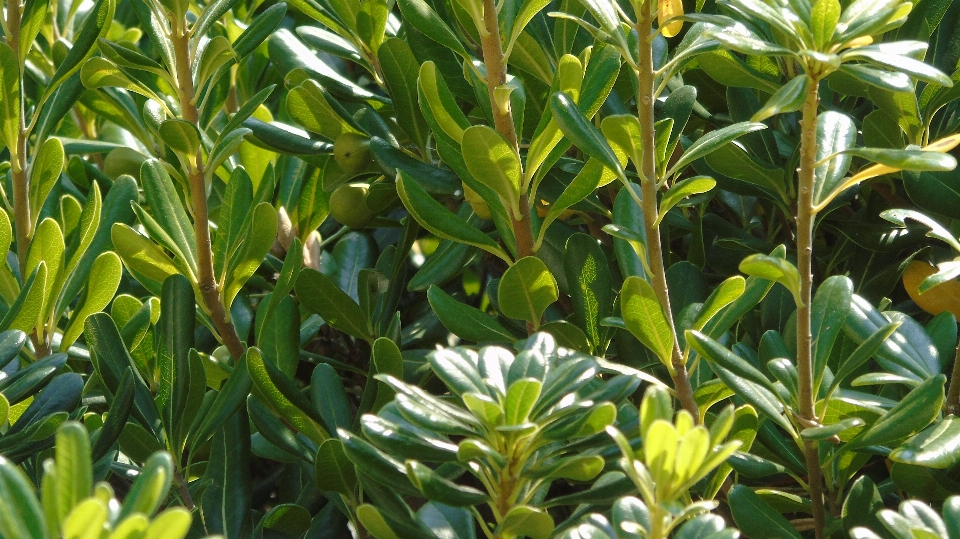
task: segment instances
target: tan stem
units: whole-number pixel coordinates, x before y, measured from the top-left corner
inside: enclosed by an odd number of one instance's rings
[[[813,197],[817,143],[816,138],[819,100],[818,91],[818,79],[810,77],[809,88],[803,108],[797,211],[797,257],[800,280],[800,304],[797,308],[796,324],[800,412],[802,418],[813,422],[817,420],[815,406],[811,319],[813,238],[814,226]],[[804,449],[815,529],[817,539],[822,539],[825,525],[825,515],[822,473],[820,468],[819,445],[817,441],[805,440]]]
[[[519,155],[519,143],[512,113],[508,105],[504,111],[499,107],[495,98],[495,89],[506,83],[507,74],[499,29],[495,0],[483,0],[485,33],[481,37],[483,59],[486,72],[486,82],[496,129]],[[526,193],[521,193],[520,198],[521,219],[512,222],[518,258],[534,255],[531,210],[531,202]],[[532,331],[532,324],[528,324],[528,332]]]
[[[651,149],[655,148],[654,85],[656,76],[654,72],[651,30],[654,21],[653,8],[649,4],[643,8],[637,26],[639,37],[638,112],[643,147],[647,150],[643,153],[641,188],[648,257],[652,284],[670,327],[675,336],[671,353],[671,374],[678,399],[682,407],[692,415],[695,421],[699,421],[699,411],[674,326],[668,286],[665,273],[660,228],[656,222],[658,216],[656,155]]]
[[[955,354],[955,361],[949,385],[946,401],[946,413],[954,415],[960,414],[960,344],[958,344]]]
[[[189,166],[187,171],[190,187],[196,240],[198,272],[198,284],[204,304],[211,313],[211,318],[224,344],[233,358],[239,359],[245,351],[245,346],[240,339],[232,322],[228,320],[226,310],[221,301],[220,289],[214,272],[206,189],[202,156],[202,152],[198,151],[195,166]],[[198,111],[194,102],[195,92],[191,74],[191,61],[189,51],[189,36],[185,30],[185,24],[174,30],[172,38],[176,59],[178,89],[183,119],[198,127]]]
[[[28,133],[26,127],[26,104],[24,98],[22,69],[21,68],[19,90],[20,111],[15,147],[11,149],[11,173],[13,186],[14,210],[14,222],[16,233],[18,262],[22,281],[28,279],[26,264],[27,255],[33,233],[33,223],[34,217],[31,213],[29,198],[30,183],[28,169],[27,146]],[[19,59],[20,55],[19,44],[22,15],[19,2],[15,1],[7,4],[7,26],[9,33],[6,37],[7,44],[11,47],[14,57]],[[34,329],[30,336],[37,360],[50,354],[50,347],[46,340],[42,324]]]

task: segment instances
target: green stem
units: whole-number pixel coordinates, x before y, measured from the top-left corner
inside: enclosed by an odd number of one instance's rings
[[[695,421],[699,420],[699,412],[681,348],[676,336],[664,266],[660,228],[658,222],[657,181],[655,147],[654,87],[655,79],[651,34],[654,18],[653,1],[640,10],[640,16],[636,27],[639,35],[638,92],[637,102],[642,144],[644,148],[641,176],[642,205],[647,243],[647,251],[652,284],[674,336],[671,357],[671,376],[681,406],[691,414]]]
[[[209,216],[202,158],[202,152],[198,151],[196,158],[196,166],[188,166],[187,174],[191,192],[198,261],[198,283],[202,298],[221,337],[222,341],[234,359],[239,359],[245,351],[245,346],[239,337],[233,324],[227,317],[226,308],[222,305],[219,287],[213,269],[211,236],[209,226]],[[195,90],[192,79],[189,39],[185,21],[175,27],[171,36],[175,54],[179,97],[183,119],[199,127],[199,118],[198,111],[194,102]]]
[[[816,422],[812,349],[811,310],[813,278],[812,269],[814,223],[813,198],[817,144],[816,136],[819,99],[818,92],[819,79],[810,76],[808,93],[803,107],[797,216],[797,257],[800,280],[800,303],[797,307],[796,325],[797,343],[797,363],[799,382],[800,415],[804,420]],[[825,525],[825,513],[823,495],[823,484],[818,441],[805,440],[803,444],[809,485],[816,538],[822,539]]]

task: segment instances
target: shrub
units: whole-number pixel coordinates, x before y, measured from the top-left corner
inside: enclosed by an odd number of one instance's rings
[[[0,128],[3,207],[0,218],[0,415],[0,535],[9,539],[63,537],[553,538],[917,537],[954,535],[960,442],[958,238],[960,95],[960,4],[944,0],[293,0],[288,2],[111,0],[50,2],[6,2],[0,47]]]

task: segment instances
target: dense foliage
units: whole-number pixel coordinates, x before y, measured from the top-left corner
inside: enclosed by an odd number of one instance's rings
[[[960,2],[934,0],[214,0],[5,0],[0,45],[0,251],[7,254],[0,268],[0,538],[100,538],[519,539],[960,538],[960,174],[954,154],[960,137]]]

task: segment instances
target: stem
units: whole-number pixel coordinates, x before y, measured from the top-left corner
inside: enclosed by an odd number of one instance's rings
[[[519,155],[519,142],[509,104],[502,110],[495,97],[496,88],[506,83],[506,67],[499,29],[497,12],[495,0],[483,0],[484,30],[481,34],[481,40],[487,87],[496,129]],[[533,231],[529,197],[525,192],[520,194],[521,219],[513,222],[513,226],[518,258],[533,256]],[[528,324],[528,332],[533,327]]]
[[[179,485],[179,490],[185,507],[191,511],[195,508],[195,505],[190,494],[187,480],[184,478],[179,470],[175,470],[175,478]]]
[[[955,355],[955,361],[949,385],[945,408],[947,414],[957,415],[960,414],[960,344],[958,344]]]
[[[638,97],[637,101],[642,143],[644,149],[641,176],[642,200],[651,281],[674,337],[671,355],[671,374],[680,404],[698,422],[700,417],[692,386],[676,334],[665,273],[660,228],[656,221],[658,216],[657,185],[655,146],[654,89],[655,78],[651,34],[654,18],[651,0],[642,9],[637,25],[639,44]]]
[[[11,158],[11,172],[13,187],[14,222],[16,231],[17,251],[21,280],[25,281],[29,276],[27,275],[26,260],[31,238],[33,234],[33,218],[31,211],[29,197],[30,183],[28,171],[27,142],[29,130],[26,126],[26,104],[24,99],[22,66],[19,62],[20,55],[19,42],[22,21],[19,1],[7,3],[6,42],[11,48],[20,68],[18,95],[14,97],[19,100],[20,112],[18,120],[17,137],[13,148],[10,148]],[[39,324],[30,335],[37,360],[47,356],[52,352],[44,336],[43,324]]]
[[[245,351],[245,346],[239,337],[233,324],[227,317],[226,308],[222,305],[219,287],[214,273],[206,189],[202,157],[202,152],[198,151],[195,167],[188,165],[187,173],[191,192],[198,261],[198,283],[202,298],[221,337],[222,341],[234,359],[239,359]],[[178,27],[173,29],[172,41],[176,58],[177,81],[182,114],[184,119],[198,127],[198,111],[193,101],[195,97],[195,89],[192,82],[189,36],[185,29],[185,24],[181,23]]]
[[[808,93],[803,107],[797,218],[797,256],[800,279],[800,303],[797,307],[797,364],[799,379],[800,414],[803,419],[816,422],[812,349],[811,319],[813,234],[814,226],[813,195],[817,146],[816,134],[819,98],[818,93],[818,78],[810,76]],[[815,529],[817,539],[822,539],[825,525],[825,510],[823,500],[823,485],[818,441],[805,440],[804,449]]]

